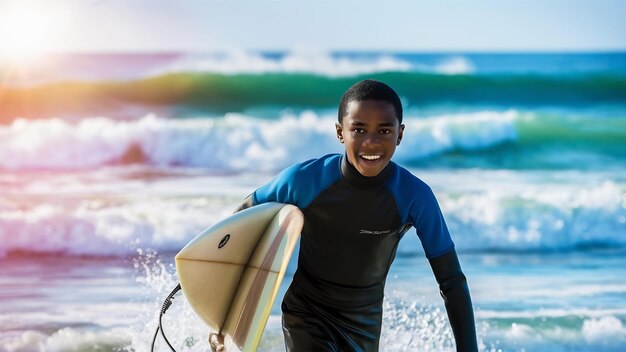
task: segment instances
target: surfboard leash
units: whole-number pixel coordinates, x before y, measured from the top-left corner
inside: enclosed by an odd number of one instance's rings
[[[176,352],[176,351],[170,343],[166,337],[162,325],[162,318],[171,305],[175,294],[181,289],[180,282],[171,292],[167,297],[163,303],[162,307],[160,311],[159,319],[159,323],[156,330],[152,341],[151,348],[151,352],[154,352],[154,348],[156,340],[159,330],[160,330],[163,338],[171,350],[171,351]]]

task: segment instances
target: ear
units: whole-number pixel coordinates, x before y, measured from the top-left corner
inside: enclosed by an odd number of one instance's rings
[[[342,144],[344,143],[343,132],[343,128],[341,124],[339,123],[335,123],[336,130],[336,134],[338,139]]]
[[[397,144],[395,145],[399,146],[403,137],[403,134],[405,126],[406,125],[402,124],[399,127],[399,131],[397,140]]]

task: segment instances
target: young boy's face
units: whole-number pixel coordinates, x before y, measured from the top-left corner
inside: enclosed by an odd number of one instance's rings
[[[340,142],[344,144],[348,160],[362,175],[370,177],[378,175],[386,167],[402,138],[404,126],[399,123],[395,109],[392,104],[384,101],[371,100],[353,101],[348,104],[347,113],[343,118],[342,124],[336,123],[337,136]]]

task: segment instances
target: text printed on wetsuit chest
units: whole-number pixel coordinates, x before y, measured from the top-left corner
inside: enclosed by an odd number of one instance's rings
[[[361,229],[359,232],[359,234],[373,235],[382,235],[391,233],[391,230],[369,230]]]

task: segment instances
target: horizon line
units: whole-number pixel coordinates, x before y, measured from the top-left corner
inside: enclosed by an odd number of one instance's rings
[[[624,48],[616,48],[594,49],[590,48],[576,49],[516,49],[512,50],[494,49],[474,49],[470,50],[454,49],[439,49],[435,50],[419,49],[327,49],[323,49],[303,50],[291,48],[292,49],[260,49],[256,48],[242,49],[227,48],[205,49],[199,50],[195,49],[189,50],[185,49],[177,50],[170,49],[166,50],[99,50],[51,51],[37,56],[56,55],[168,55],[191,54],[221,54],[235,52],[275,54],[298,53],[327,53],[334,54],[349,53],[372,54],[606,54],[615,54],[626,53],[626,47]]]

